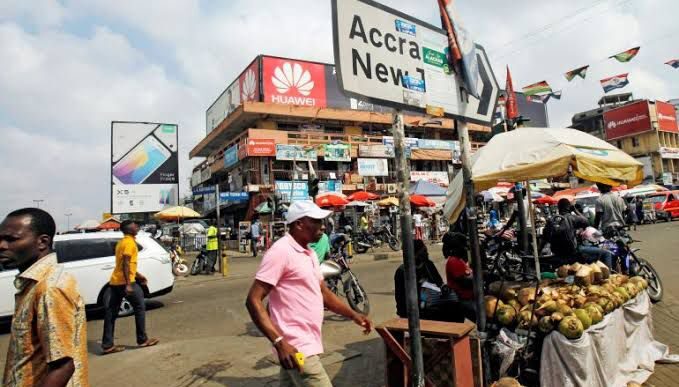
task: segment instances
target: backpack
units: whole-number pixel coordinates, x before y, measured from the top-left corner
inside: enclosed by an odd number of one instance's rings
[[[552,251],[558,254],[573,254],[577,252],[577,241],[575,237],[575,233],[572,226],[572,223],[568,217],[564,215],[558,214],[551,218],[551,236],[549,241],[552,247]]]

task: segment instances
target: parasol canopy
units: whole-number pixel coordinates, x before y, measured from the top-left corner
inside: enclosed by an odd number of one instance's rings
[[[349,202],[344,195],[332,194],[327,194],[325,195],[316,197],[315,202],[319,207],[341,207],[347,205]]]
[[[362,201],[352,201],[348,203],[347,202],[346,206],[351,207],[357,206],[362,207],[369,206],[369,203]]]
[[[437,204],[433,201],[424,196],[420,195],[412,195],[411,194],[410,199],[411,204],[417,207],[433,207]]]
[[[263,202],[256,206],[255,208],[255,212],[257,212],[259,214],[267,214],[272,212],[272,208],[269,205],[268,201],[263,201]]]
[[[415,184],[410,187],[410,194],[415,194],[425,196],[446,196],[446,190],[439,185],[430,182],[426,180],[420,179]]]
[[[395,197],[388,197],[377,202],[377,205],[385,207],[392,206],[398,206],[399,204],[399,199]]]
[[[553,205],[557,204],[558,200],[548,195],[544,195],[544,196],[538,198],[534,200],[534,203],[541,204],[546,204]]]
[[[379,199],[379,195],[376,194],[371,192],[365,191],[359,191],[349,195],[347,199],[350,201],[359,201],[374,200]]]
[[[100,222],[96,220],[90,219],[83,222],[79,225],[74,228],[77,230],[95,230],[99,228]]]
[[[175,221],[188,218],[199,218],[202,216],[192,209],[187,207],[181,206],[172,206],[174,207],[169,207],[155,214],[154,217],[157,219],[167,221]]]
[[[625,184],[632,186],[639,184],[643,177],[643,164],[605,141],[586,133],[573,129],[541,128],[522,128],[495,135],[489,142],[472,156],[472,180],[477,191],[490,188],[501,182],[519,182],[567,175],[570,167],[574,175],[585,180],[604,183],[614,186]],[[456,219],[464,206],[462,174],[458,174],[449,187],[447,200],[444,211],[450,219]]]

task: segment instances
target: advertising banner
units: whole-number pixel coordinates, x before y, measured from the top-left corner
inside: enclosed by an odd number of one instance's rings
[[[675,107],[671,104],[660,101],[656,101],[656,109],[658,121],[658,130],[662,131],[669,132],[679,133],[679,128],[677,124],[677,116]]]
[[[351,160],[350,146],[347,144],[325,144],[324,147],[324,160],[329,161],[350,162]]]
[[[281,196],[284,202],[289,202],[299,200],[309,200],[308,185],[306,181],[294,181],[294,189],[291,181],[275,180],[275,193]]]
[[[679,148],[664,147],[660,147],[659,150],[662,159],[679,159]]]
[[[232,112],[240,105],[240,83],[238,79],[235,79],[208,109],[206,113],[207,134],[213,130]]]
[[[197,170],[193,172],[191,178],[191,186],[194,187],[198,185],[202,182],[201,179],[201,171],[199,170]]]
[[[358,169],[359,175],[364,176],[388,176],[388,163],[387,159],[379,159],[357,158],[358,165]]]
[[[664,185],[672,185],[673,183],[673,176],[671,172],[664,172],[662,176],[663,184]]]
[[[241,102],[252,101],[260,101],[259,78],[259,58],[256,58],[244,72],[239,76],[240,100]]]
[[[317,63],[281,58],[264,56],[262,60],[263,92],[263,101],[273,103],[317,107],[327,107],[326,90],[325,65]]]
[[[230,147],[224,151],[224,167],[227,168],[234,165],[239,162],[238,151],[238,146],[237,144]]]
[[[211,168],[209,167],[205,167],[205,168],[201,170],[201,183],[206,181],[210,179],[211,177]]]
[[[317,161],[317,151],[312,148],[305,149],[305,147],[298,145],[294,145],[276,144],[276,159],[281,160],[294,161],[292,160],[301,161]]]
[[[449,183],[449,179],[448,172],[440,171],[410,171],[410,181],[415,182],[420,180],[424,180],[432,183],[437,184],[443,187],[448,187]]]
[[[641,101],[604,112],[604,122],[606,134],[606,140],[608,141],[653,130],[650,117],[648,101]]]
[[[271,157],[276,156],[276,145],[274,139],[248,139],[247,144],[247,155],[253,157]]]
[[[343,184],[342,184],[341,180],[330,180],[326,181],[323,181],[319,182],[319,193],[331,192],[338,193],[342,193]]]
[[[249,196],[248,192],[220,192],[220,203],[227,202],[246,202],[249,200]]]
[[[393,143],[389,145],[385,144],[379,144],[365,145],[361,144],[359,147],[359,157],[365,157],[392,158],[395,156]]]
[[[115,214],[122,213],[149,212],[157,212],[169,205],[177,205],[179,196],[178,181],[178,130],[177,125],[171,124],[128,122],[119,122],[113,121],[111,125],[111,212]]]
[[[446,150],[453,150],[455,147],[453,141],[449,141],[432,139],[418,139],[418,148],[423,149]]]

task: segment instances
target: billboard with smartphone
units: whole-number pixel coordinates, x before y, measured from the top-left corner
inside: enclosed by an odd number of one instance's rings
[[[177,205],[179,196],[178,181],[178,128],[177,124],[129,122],[113,121],[111,127],[111,212],[115,214],[126,213],[151,212],[157,212],[168,206]]]

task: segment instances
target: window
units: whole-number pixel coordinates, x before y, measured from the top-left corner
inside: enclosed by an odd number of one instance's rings
[[[115,241],[111,239],[82,239],[78,240],[71,240],[57,241],[55,244],[55,250],[56,250],[59,263],[63,263],[89,259],[99,258],[113,256],[115,255]]]
[[[632,137],[632,146],[635,147],[639,147],[640,144],[639,139],[638,137]]]
[[[622,149],[623,147],[623,142],[620,140],[618,140],[617,143],[617,148]]]

